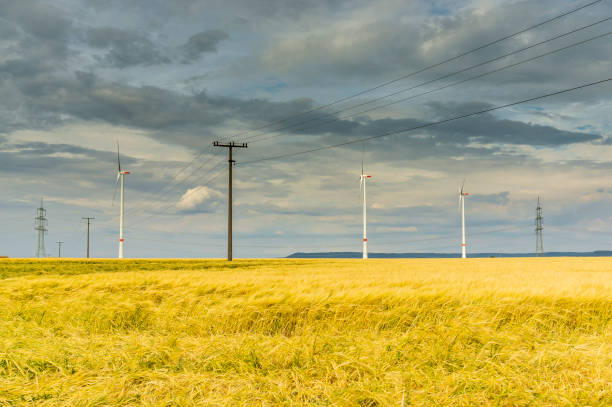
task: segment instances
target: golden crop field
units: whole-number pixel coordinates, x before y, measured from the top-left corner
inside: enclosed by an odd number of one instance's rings
[[[303,406],[526,406],[612,406],[612,258],[541,258],[537,259],[325,260],[240,260],[229,263],[217,260],[0,260],[0,405],[5,406]]]

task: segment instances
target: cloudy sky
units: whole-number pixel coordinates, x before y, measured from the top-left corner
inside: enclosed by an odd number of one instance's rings
[[[537,196],[542,198],[544,213],[544,246],[546,251],[612,249],[612,87],[609,82],[433,126],[432,123],[610,78],[611,72],[612,5],[606,0],[443,64],[437,64],[581,6],[590,1],[550,0],[377,0],[80,0],[26,1],[0,0],[0,152],[1,214],[0,255],[30,257],[36,253],[35,210],[43,196],[48,217],[47,253],[56,255],[58,239],[64,241],[63,255],[76,257],[84,255],[86,226],[80,217],[93,216],[92,254],[101,257],[117,256],[119,206],[112,201],[116,172],[116,141],[120,142],[123,167],[132,172],[126,179],[126,257],[223,257],[226,235],[227,150],[210,146],[213,140],[248,141],[248,149],[235,150],[234,207],[235,257],[284,256],[295,251],[360,251],[361,213],[358,182],[362,158],[372,179],[368,186],[370,251],[381,252],[459,252],[458,184],[464,179],[467,192],[468,252],[532,252],[535,246],[534,219]],[[295,153],[389,133],[393,135],[304,154]]]

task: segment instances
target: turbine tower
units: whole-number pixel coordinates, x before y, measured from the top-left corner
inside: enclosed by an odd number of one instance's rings
[[[124,176],[131,173],[128,171],[122,171],[120,163],[119,143],[117,143],[117,165],[118,170],[116,183],[115,187],[115,191],[113,197],[113,203],[115,198],[118,184],[120,183],[120,215],[119,238],[119,249],[118,258],[124,258],[124,236],[123,232],[124,218]]]
[[[38,258],[42,257],[46,257],[45,249],[44,236],[47,232],[47,224],[46,211],[43,206],[43,198],[41,198],[41,202],[40,206],[37,210],[35,220],[35,228],[38,232],[38,245],[36,255]]]
[[[538,197],[536,211],[536,218],[535,222],[536,226],[535,230],[536,234],[536,256],[543,256],[544,252],[543,247],[543,241],[542,237],[543,225],[542,208],[540,202],[540,197]]]
[[[466,250],[465,227],[465,197],[469,195],[469,193],[464,192],[464,187],[465,179],[460,186],[459,193],[459,202],[461,213],[461,224],[462,242],[461,246],[462,254],[462,258],[466,258]]]
[[[362,191],[362,196],[363,218],[363,259],[368,259],[367,244],[367,217],[366,208],[367,204],[366,199],[366,180],[372,176],[364,174],[363,167],[363,160],[362,164],[360,180],[360,184]]]

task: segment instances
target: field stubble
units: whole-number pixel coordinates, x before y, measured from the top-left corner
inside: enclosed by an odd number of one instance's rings
[[[214,406],[249,405],[375,406],[428,405],[566,405],[612,406],[612,258],[543,259],[349,260],[238,260],[231,264],[216,260],[0,260],[0,405],[81,406],[130,405],[201,405]]]

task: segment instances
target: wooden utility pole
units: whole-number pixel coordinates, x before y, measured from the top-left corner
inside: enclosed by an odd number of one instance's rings
[[[229,156],[228,162],[229,166],[228,193],[228,237],[227,260],[231,262],[233,258],[232,253],[232,172],[233,166],[235,162],[233,159],[232,152],[233,148],[247,148],[247,143],[237,143],[233,142],[225,143],[221,143],[216,141],[212,144],[216,147],[221,147],[228,148]]]
[[[89,258],[90,256],[90,221],[96,218],[94,217],[84,217],[81,219],[87,220],[87,246],[86,257]]]

